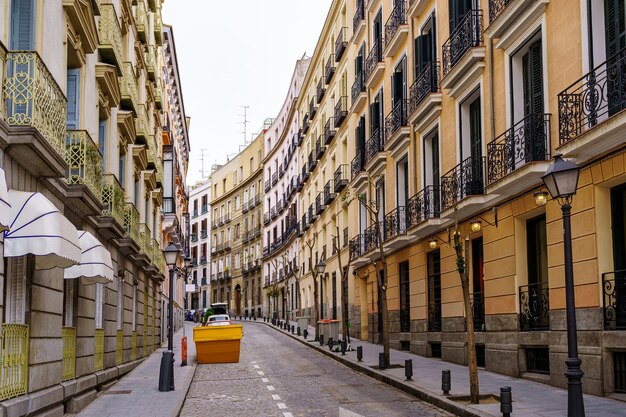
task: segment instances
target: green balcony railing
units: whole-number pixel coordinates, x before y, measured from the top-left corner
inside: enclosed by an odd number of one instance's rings
[[[140,232],[139,227],[139,213],[135,207],[133,203],[126,203],[124,217],[125,236],[130,238],[134,240],[137,244],[141,246]]]
[[[97,147],[86,130],[67,130],[65,160],[68,165],[68,170],[66,180],[69,185],[82,184],[86,186],[100,202],[102,195],[102,157]]]
[[[28,126],[37,129],[43,137],[56,151],[62,157],[65,153],[66,113],[67,100],[61,89],[39,55],[35,52],[27,51],[9,51],[6,56],[6,71],[3,88],[4,108],[4,113],[8,126]]]
[[[96,372],[104,369],[104,329],[95,329],[95,340],[94,363],[94,369]]]
[[[120,78],[121,102],[121,107],[126,110],[137,111],[138,99],[137,83],[134,69],[132,63],[128,62],[123,62],[123,73]]]
[[[116,340],[116,365],[121,365],[123,362],[123,330],[119,329],[118,331],[117,329]]]
[[[4,77],[6,67],[7,51],[1,41],[0,43],[0,77]],[[2,105],[0,105],[0,119],[4,120],[5,116],[4,95],[4,88],[3,83],[0,79],[0,100],[2,101]]]
[[[124,225],[125,203],[125,192],[114,174],[104,174],[102,182],[102,200],[103,206],[102,216],[109,216],[114,218],[120,225]]]
[[[122,60],[123,56],[122,47],[122,36],[118,18],[113,4],[101,4],[101,14],[98,25],[99,51],[103,61],[112,65],[116,66],[118,75],[122,75]]]
[[[75,368],[76,356],[76,327],[62,327],[63,351],[63,360],[62,381],[66,381],[75,378],[75,374],[76,366]]]
[[[28,325],[16,324],[5,324],[2,324],[2,340],[0,354],[0,400],[3,400],[19,396],[27,393],[28,373],[28,365],[29,329]]]

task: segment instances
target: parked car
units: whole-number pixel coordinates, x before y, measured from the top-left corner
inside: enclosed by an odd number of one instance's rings
[[[227,303],[213,303],[209,305],[213,311],[215,315],[225,315],[229,316],[228,305]]]
[[[229,315],[224,314],[215,314],[217,315],[212,315],[208,317],[206,325],[209,326],[214,326],[229,325],[231,324]]]

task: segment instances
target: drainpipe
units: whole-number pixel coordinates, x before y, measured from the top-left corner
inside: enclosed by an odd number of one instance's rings
[[[593,33],[591,29],[592,27],[592,0],[587,0],[587,22],[588,42],[588,46],[589,72],[593,71],[594,65],[593,42]]]

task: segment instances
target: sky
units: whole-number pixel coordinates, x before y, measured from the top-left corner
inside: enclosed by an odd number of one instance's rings
[[[247,141],[261,129],[264,119],[276,117],[285,98],[296,61],[305,54],[312,55],[332,0],[166,0],[163,6],[163,22],[173,27],[186,115],[191,118],[189,133],[191,150],[187,180],[190,185],[202,179],[200,159],[204,148],[204,170],[207,177],[213,164],[226,162],[227,155],[237,153],[244,142],[243,106],[247,106]]]

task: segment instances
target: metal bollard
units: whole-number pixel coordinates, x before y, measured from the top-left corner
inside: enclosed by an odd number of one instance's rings
[[[303,333],[303,337],[306,341],[308,334],[308,330],[306,329],[304,329]]]
[[[513,409],[512,404],[512,396],[511,387],[505,386],[500,388],[500,410],[504,417],[510,417]]]
[[[442,390],[444,395],[449,395],[451,388],[451,371],[449,370],[442,370]]]
[[[357,361],[361,363],[363,355],[362,346],[358,346],[357,349]]]
[[[324,335],[319,335],[319,339],[318,340],[320,344],[320,346],[323,346],[324,344]]]
[[[384,352],[380,352],[379,355],[379,367],[381,370],[387,368],[385,359]]]
[[[291,333],[294,334],[295,334],[295,325],[291,325]]]
[[[334,343],[334,341],[332,337],[329,337],[328,344],[330,350],[332,351]]]
[[[411,381],[412,380],[413,372],[412,361],[411,359],[407,359],[406,361],[405,359],[405,376],[407,381]]]
[[[341,352],[342,356],[345,356],[347,347],[347,343],[345,339],[341,341]]]
[[[301,334],[301,330],[299,326],[297,328],[297,336],[299,337]]]

